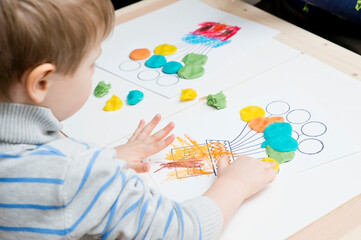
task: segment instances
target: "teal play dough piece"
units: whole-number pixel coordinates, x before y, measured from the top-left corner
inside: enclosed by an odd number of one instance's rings
[[[188,65],[190,66],[185,66],[181,68],[178,72],[178,76],[181,78],[186,79],[193,79],[198,78],[202,76],[203,76],[205,71],[203,67],[199,65]]]
[[[298,143],[296,140],[289,136],[277,136],[266,140],[266,141],[262,143],[261,147],[265,148],[267,145],[279,152],[283,152],[296,151],[298,148]]]
[[[280,164],[291,161],[295,156],[295,152],[294,151],[286,152],[279,152],[275,150],[269,146],[266,147],[266,152],[269,157],[275,160]]]
[[[166,58],[162,55],[154,55],[146,61],[145,65],[150,68],[159,68],[165,65],[167,62]]]
[[[173,61],[166,63],[163,67],[162,71],[167,74],[174,74],[178,73],[179,69],[180,69],[184,66],[181,63]]]
[[[202,66],[205,65],[208,59],[208,57],[206,55],[191,53],[187,54],[182,60],[185,64],[186,65],[198,65]]]
[[[276,122],[278,123],[273,123],[268,126],[265,130],[264,132],[264,136],[267,140],[268,139],[278,136],[292,136],[292,125],[286,122]]]
[[[142,92],[138,90],[133,90],[129,92],[127,96],[127,103],[130,105],[135,105],[139,103],[144,97],[144,96],[143,92]]]

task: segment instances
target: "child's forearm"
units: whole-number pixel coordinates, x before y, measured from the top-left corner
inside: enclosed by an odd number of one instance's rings
[[[238,208],[245,198],[244,197],[241,190],[237,189],[242,187],[240,186],[230,179],[218,178],[215,182],[203,196],[211,198],[219,207],[223,215],[223,227],[226,226]]]

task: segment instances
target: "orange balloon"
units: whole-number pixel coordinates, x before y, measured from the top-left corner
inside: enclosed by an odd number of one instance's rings
[[[131,52],[129,56],[132,60],[143,60],[149,58],[151,54],[151,51],[145,48],[141,48],[143,49],[136,49]]]
[[[282,117],[257,117],[249,122],[249,127],[253,130],[257,132],[263,133],[266,128],[271,124],[277,122],[284,122],[284,118]]]

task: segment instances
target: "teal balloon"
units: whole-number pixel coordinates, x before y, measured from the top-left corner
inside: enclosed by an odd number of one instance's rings
[[[166,58],[162,55],[154,55],[146,61],[145,65],[150,68],[159,68],[164,66],[167,62]]]
[[[290,123],[284,122],[276,122],[278,123],[273,123],[268,126],[265,130],[264,133],[264,137],[267,139],[272,138],[278,136],[292,136],[292,127]]]
[[[144,95],[141,91],[137,90],[132,90],[134,91],[130,91],[127,96],[127,103],[130,105],[135,105],[139,103],[144,97]]]
[[[178,73],[179,69],[183,67],[184,66],[180,63],[175,61],[171,61],[171,62],[166,63],[163,67],[162,71],[167,74],[174,74]]]

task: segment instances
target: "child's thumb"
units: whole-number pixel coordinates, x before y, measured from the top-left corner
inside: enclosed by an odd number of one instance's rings
[[[219,160],[218,163],[218,171],[221,171],[229,165],[229,159],[227,155],[225,154],[223,154]]]

